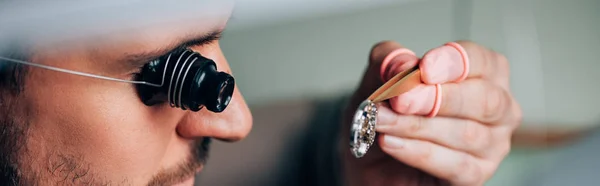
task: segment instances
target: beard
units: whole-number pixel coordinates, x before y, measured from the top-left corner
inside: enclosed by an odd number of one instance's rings
[[[22,130],[18,129],[13,122],[0,121],[0,128],[1,132],[0,141],[0,183],[8,185],[20,185],[20,178],[18,172],[17,165],[18,159],[17,152],[19,148],[19,142],[22,137]]]
[[[208,153],[211,141],[211,138],[202,138],[204,139],[194,141],[191,148],[192,150],[188,159],[177,166],[160,172],[154,176],[150,182],[146,185],[152,186],[165,185],[172,185],[186,180],[194,176],[198,170],[205,164],[208,158]]]
[[[34,175],[22,175],[23,172],[33,173],[32,171],[20,170],[24,167],[32,167],[30,166],[18,166],[19,158],[22,153],[22,149],[24,142],[24,130],[18,127],[23,125],[13,121],[7,120],[3,120],[4,116],[0,120],[1,128],[0,135],[0,184],[9,186],[26,185],[33,183],[43,183],[42,178]],[[158,173],[146,184],[150,186],[161,185],[172,185],[186,180],[194,176],[198,170],[205,164],[208,158],[208,153],[211,141],[211,138],[202,138],[204,139],[194,141],[190,147],[190,156],[181,163],[174,167],[168,169],[162,170]],[[90,184],[92,182],[104,184],[110,184],[110,181],[102,180],[90,173],[88,178],[82,178],[79,180],[88,180],[83,182]],[[59,155],[61,158],[61,162],[55,162],[61,164],[81,164],[82,162],[76,163],[76,159],[71,156]]]
[[[24,67],[19,65],[4,64],[0,70],[0,182],[4,185],[22,185],[21,178],[17,166],[19,158],[18,154],[21,149],[26,143],[25,138],[29,123],[25,114],[21,114],[25,110],[18,98],[20,93],[23,91],[24,78],[28,70]],[[0,55],[11,58],[18,59],[26,59],[24,55],[11,52],[7,53],[3,52]],[[0,64],[4,62],[0,60]],[[15,117],[17,116],[24,116],[22,117]]]
[[[7,186],[28,185],[38,183],[44,183],[39,171],[31,170],[24,170],[25,166],[31,168],[31,165],[18,164],[23,162],[19,162],[23,158],[26,143],[29,124],[28,118],[26,112],[17,112],[17,110],[23,110],[23,104],[18,104],[17,99],[11,99],[0,93],[0,183]],[[156,174],[147,185],[172,185],[186,180],[194,176],[196,173],[207,161],[211,138],[206,137],[195,141],[190,144],[190,152],[188,158],[179,164],[171,168],[163,170]],[[62,154],[56,154],[61,161],[54,164],[69,165],[69,167],[81,167],[82,162],[78,162],[77,158]],[[87,184],[93,184],[90,182],[106,184],[111,182],[104,180],[98,178],[98,172],[95,174],[87,174],[88,178],[78,179],[81,180],[88,180]],[[60,152],[60,149],[54,149],[54,152]],[[46,169],[51,170],[51,166]],[[26,173],[34,173],[29,175]]]
[[[27,117],[23,117],[15,118],[17,107],[16,101],[13,99],[5,99],[8,97],[0,93],[0,182],[4,185],[22,185],[22,180],[17,165],[18,163],[19,153],[26,142],[26,131],[28,124]]]

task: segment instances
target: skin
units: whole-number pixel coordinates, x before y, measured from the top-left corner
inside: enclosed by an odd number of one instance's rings
[[[352,106],[348,107],[343,122],[349,123],[358,104],[365,99],[386,80],[398,73],[419,64],[423,81],[421,85],[380,105],[377,124],[378,140],[366,156],[360,159],[354,158],[347,149],[348,135],[342,137],[340,145],[345,167],[346,185],[441,185],[474,186],[482,185],[491,177],[510,150],[512,134],[521,122],[521,108],[510,93],[509,84],[508,62],[505,57],[484,47],[468,41],[457,41],[467,53],[470,69],[465,81],[455,82],[463,72],[463,60],[456,49],[442,46],[432,49],[421,58],[410,54],[405,54],[395,57],[383,72],[387,74],[380,74],[381,64],[384,58],[393,51],[405,47],[392,41],[385,41],[374,46],[371,53],[369,66],[366,71],[360,87],[352,98]],[[435,92],[434,84],[442,84],[442,102],[438,115],[432,118],[424,117],[432,111]],[[342,125],[342,131],[349,131],[349,125]]]
[[[228,141],[237,141],[247,136],[252,126],[251,114],[239,90],[236,88],[231,103],[225,111],[217,114],[204,109],[197,113],[171,108],[167,103],[150,107],[146,106],[140,101],[134,85],[85,77],[37,68],[30,68],[24,84],[25,89],[18,98],[22,104],[15,110],[25,110],[17,119],[27,114],[29,126],[25,148],[20,154],[19,166],[26,185],[37,183],[62,185],[99,184],[122,185],[169,185],[184,181],[188,184],[193,184],[193,174],[201,168],[202,159],[192,159],[194,149],[208,137]],[[46,65],[122,79],[132,79],[138,67],[126,68],[116,59],[127,53],[136,53],[153,51],[182,41],[183,37],[204,35],[217,30],[223,30],[229,17],[204,17],[191,24],[189,20],[185,20],[185,24],[175,22],[157,27],[146,27],[82,40],[34,46],[32,61]],[[220,48],[218,40],[204,45],[190,48],[215,61],[219,70],[232,73]]]
[[[134,85],[90,78],[31,67],[25,81],[25,89],[19,97],[14,118],[27,118],[27,122],[18,122],[28,126],[25,148],[20,151],[18,164],[25,183],[49,185],[81,185],[90,183],[120,185],[170,185],[180,183],[192,185],[193,173],[201,168],[202,160],[191,158],[195,148],[207,138],[236,141],[246,138],[252,126],[251,114],[240,92],[236,89],[231,104],[223,113],[216,114],[205,110],[195,113],[172,108],[165,104],[149,107],[140,102]],[[510,135],[520,122],[520,111],[508,88],[508,62],[500,55],[470,42],[459,42],[472,57],[468,79],[459,83],[449,83],[461,74],[453,65],[462,63],[453,56],[439,57],[450,51],[434,49],[421,59],[415,56],[403,56],[389,64],[395,67],[383,76],[388,78],[405,69],[420,63],[424,77],[423,86],[396,98],[381,107],[378,142],[364,158],[356,159],[349,154],[346,135],[340,141],[346,185],[481,185],[489,179],[510,148]],[[126,68],[115,60],[125,53],[152,51],[175,43],[190,35],[201,35],[224,28],[228,17],[214,17],[184,24],[161,25],[64,43],[34,46],[32,62],[123,79],[131,79],[138,68]],[[393,42],[381,42],[372,49],[369,64],[361,84],[355,94],[340,127],[343,134],[347,135],[349,121],[358,104],[385,81],[380,78],[381,61],[389,52],[402,46]],[[195,51],[214,60],[221,71],[231,72],[217,40],[205,45],[191,47]],[[431,104],[431,85],[441,82],[445,90],[441,110],[436,118],[423,118]],[[415,103],[406,108],[406,101]],[[447,74],[443,77],[434,78],[440,74]],[[442,65],[432,63],[448,63]]]

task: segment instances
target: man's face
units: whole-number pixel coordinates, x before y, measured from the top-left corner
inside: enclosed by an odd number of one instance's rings
[[[204,109],[198,112],[192,112],[170,107],[168,103],[152,106],[146,106],[140,101],[135,85],[80,76],[37,68],[29,67],[23,91],[18,97],[22,114],[13,118],[26,118],[22,125],[29,125],[25,138],[26,144],[19,152],[18,166],[25,182],[47,184],[82,184],[93,183],[117,185],[169,185],[184,182],[192,185],[194,174],[201,169],[208,138],[230,141],[240,140],[247,136],[252,126],[252,119],[248,108],[237,87],[228,108],[223,113],[214,113]],[[36,63],[127,80],[132,80],[145,61],[133,61],[124,58],[134,56],[138,57],[148,54],[166,55],[166,51],[190,40],[198,39],[222,31],[227,23],[229,16],[210,16],[204,18],[192,19],[147,26],[61,43],[45,44],[33,47],[32,61]],[[216,40],[189,48],[216,62],[219,71],[232,72]]]

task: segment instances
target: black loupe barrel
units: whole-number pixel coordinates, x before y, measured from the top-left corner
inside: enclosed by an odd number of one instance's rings
[[[172,106],[186,110],[198,111],[204,107],[213,112],[223,112],[230,102],[234,91],[235,81],[233,77],[227,73],[218,71],[215,62],[188,49],[176,51],[153,61],[144,66],[137,80],[163,85],[160,87],[145,85],[138,85],[138,92],[143,103],[149,106],[167,102]]]

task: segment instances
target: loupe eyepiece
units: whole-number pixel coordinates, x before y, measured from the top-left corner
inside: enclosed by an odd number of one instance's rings
[[[211,82],[213,82],[215,86],[213,90],[215,90],[212,95],[208,96],[213,98],[208,100],[213,100],[215,101],[205,103],[206,107],[210,110],[214,112],[222,112],[229,104],[232,98],[235,86],[235,82],[234,78],[230,75],[224,72],[220,72],[215,76],[215,80]]]
[[[230,102],[232,98],[235,86],[235,81],[232,76],[224,72],[217,71],[216,63],[189,49],[177,51],[146,64],[138,77],[142,81],[150,82],[163,85],[159,87],[144,85],[138,85],[138,92],[143,103],[149,106],[161,103],[168,102],[170,106],[180,108],[184,110],[198,111],[205,107],[210,111],[218,113],[224,111]]]
[[[224,72],[218,72],[213,64],[204,68],[204,70],[200,71],[195,75],[194,82],[191,86],[187,95],[192,96],[189,98],[185,98],[193,105],[187,105],[192,111],[198,111],[194,109],[204,106],[210,111],[220,113],[228,106],[232,97],[235,85],[234,77]]]

